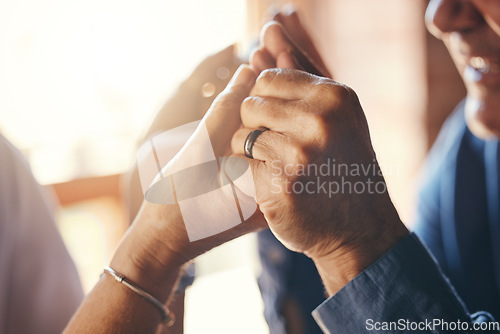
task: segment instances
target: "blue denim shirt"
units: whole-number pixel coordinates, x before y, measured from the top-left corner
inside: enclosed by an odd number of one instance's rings
[[[292,325],[297,332],[311,334],[321,334],[322,332],[310,314],[313,310],[326,299],[324,287],[313,261],[305,255],[293,252],[284,247],[275,237],[269,229],[258,232],[258,247],[261,264],[263,269],[258,281],[264,304],[264,316],[269,326],[270,334],[286,334]],[[284,313],[285,308],[294,307],[294,312]],[[293,314],[293,319],[286,319],[291,313]]]
[[[324,333],[352,334],[368,333],[467,333],[463,330],[454,330],[454,326],[462,326],[457,329],[473,328],[474,323],[483,323],[483,327],[494,319],[486,311],[471,316],[435,261],[414,233],[401,241],[380,259],[361,273],[334,295],[321,304],[312,314]],[[487,331],[469,331],[476,333],[490,333]]]
[[[474,136],[466,126],[463,103],[446,122],[427,159],[418,197],[418,206],[413,226],[414,230],[431,252],[467,306],[470,311],[487,310],[496,318],[500,320],[500,163],[500,146],[497,140],[484,141]]]

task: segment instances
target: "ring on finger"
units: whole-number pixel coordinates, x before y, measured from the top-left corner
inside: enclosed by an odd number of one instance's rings
[[[259,127],[258,129],[254,130],[248,134],[244,143],[244,152],[246,157],[253,159],[253,157],[252,150],[255,142],[259,135],[260,135],[264,132],[269,130],[269,128],[263,127]]]

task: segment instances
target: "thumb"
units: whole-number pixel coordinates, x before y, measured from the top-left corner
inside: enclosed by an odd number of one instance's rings
[[[223,156],[227,154],[228,146],[232,136],[241,125],[240,109],[242,101],[248,96],[255,82],[256,77],[254,72],[249,65],[241,65],[238,69],[225,89],[216,98],[201,123],[206,125],[214,151],[216,156]]]
[[[242,64],[238,68],[230,81],[225,89],[231,89],[235,87],[240,87],[244,90],[242,93],[246,92],[245,97],[247,96],[254,84],[256,79],[255,73],[249,64]]]
[[[227,119],[221,119],[221,117],[228,117],[233,118],[232,115],[236,115],[239,116],[240,106],[243,100],[248,96],[256,81],[256,76],[250,65],[246,64],[241,64],[224,90],[217,96],[207,113],[206,117],[206,121],[214,120],[220,123],[222,121],[227,121]]]

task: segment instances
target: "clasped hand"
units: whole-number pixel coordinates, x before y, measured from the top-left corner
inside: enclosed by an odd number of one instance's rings
[[[263,29],[260,48],[252,55],[251,67],[245,66],[240,68],[226,90],[217,98],[200,124],[207,129],[214,152],[219,155],[234,154],[220,166],[234,185],[235,192],[245,194],[238,199],[254,199],[260,209],[244,222],[216,235],[193,242],[188,240],[180,215],[167,219],[160,219],[162,223],[154,227],[156,238],[163,240],[179,263],[186,262],[205,251],[240,235],[268,226],[282,243],[290,249],[304,253],[314,259],[321,273],[349,263],[346,276],[336,281],[328,290],[333,292],[407,234],[390,199],[372,147],[367,122],[355,92],[348,87],[332,80],[321,59],[311,59],[309,55],[319,55],[315,49],[304,52],[299,45],[313,46],[307,34],[303,33],[299,43],[294,43],[286,32],[286,24],[296,20],[296,13],[291,16],[278,16],[279,22],[272,22]],[[269,129],[258,136],[253,147],[253,159],[246,158],[243,151],[245,140],[250,132],[259,127],[265,127]],[[182,162],[201,152],[196,146],[198,130],[175,159]],[[225,209],[216,200],[209,209],[215,211]],[[243,166],[250,167],[251,173],[233,173]],[[178,207],[157,208],[158,211],[178,211]]]

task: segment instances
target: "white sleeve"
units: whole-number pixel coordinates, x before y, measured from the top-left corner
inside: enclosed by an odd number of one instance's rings
[[[67,251],[54,223],[53,213],[44,190],[35,180],[28,165],[19,151],[0,135],[0,333],[36,333],[40,334],[61,332],[83,298],[81,284],[74,264]]]

